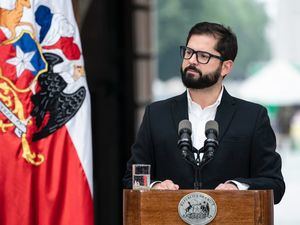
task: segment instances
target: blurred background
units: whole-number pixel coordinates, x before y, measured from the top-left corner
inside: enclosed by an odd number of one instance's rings
[[[300,160],[300,31],[298,24],[300,17],[300,1],[296,0],[176,0],[73,0],[77,17],[80,27],[88,81],[92,98],[94,161],[95,204],[96,224],[114,225],[122,224],[122,192],[121,179],[125,170],[126,162],[130,156],[130,148],[132,144],[146,105],[153,101],[167,98],[182,93],[184,89],[180,79],[180,65],[179,46],[185,44],[187,32],[194,24],[201,21],[217,22],[231,27],[238,36],[239,50],[233,71],[225,80],[226,89],[234,96],[257,102],[267,107],[272,125],[276,133],[278,150],[283,160],[283,173],[286,183],[286,193],[280,204],[275,206],[275,225],[299,225],[300,221],[296,197],[300,190],[300,180],[299,176]]]

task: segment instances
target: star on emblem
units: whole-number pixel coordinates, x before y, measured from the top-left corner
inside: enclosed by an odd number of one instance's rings
[[[31,71],[35,71],[35,69],[31,63],[32,62],[30,62],[33,57],[35,53],[34,51],[25,53],[22,50],[18,45],[16,48],[16,57],[10,59],[6,61],[8,63],[16,66],[17,75],[18,79],[20,76],[26,69]]]

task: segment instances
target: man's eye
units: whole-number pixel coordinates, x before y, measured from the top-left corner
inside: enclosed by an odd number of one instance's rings
[[[198,57],[205,59],[209,58],[209,55],[205,53],[198,53]]]
[[[191,55],[193,52],[190,50],[186,50],[186,52],[184,52],[188,55]]]

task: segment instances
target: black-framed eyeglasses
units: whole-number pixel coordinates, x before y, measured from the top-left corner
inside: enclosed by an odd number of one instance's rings
[[[211,57],[217,58],[218,59],[222,61],[224,61],[224,58],[222,56],[218,56],[210,53],[209,52],[201,51],[196,51],[191,48],[190,48],[186,46],[180,46],[180,54],[183,59],[189,59],[194,55],[192,54],[196,54],[196,58],[198,63],[205,64],[206,64],[210,61]]]

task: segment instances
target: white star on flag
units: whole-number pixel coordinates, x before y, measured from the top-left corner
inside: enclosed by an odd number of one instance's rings
[[[10,59],[6,61],[8,63],[16,66],[17,75],[18,79],[20,76],[26,69],[31,71],[35,71],[35,69],[31,63],[32,62],[30,62],[35,53],[34,51],[25,53],[22,50],[18,45],[16,48],[16,57]]]

